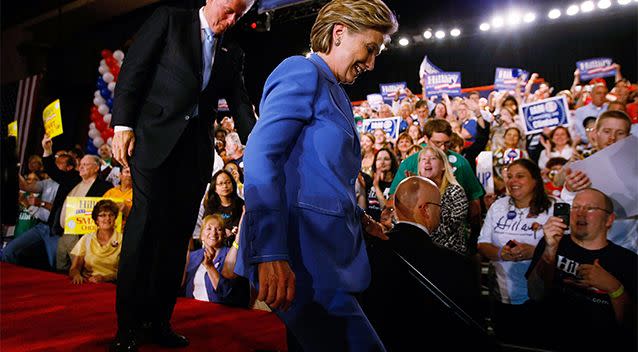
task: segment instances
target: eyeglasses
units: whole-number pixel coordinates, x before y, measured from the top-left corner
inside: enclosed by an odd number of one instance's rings
[[[585,205],[585,206],[576,205],[571,208],[573,212],[577,212],[584,211],[589,214],[590,214],[597,210],[600,210],[605,212],[611,214],[611,211],[600,207],[597,207]]]
[[[593,127],[589,128],[586,128],[585,131],[588,132],[592,132],[596,129]]]

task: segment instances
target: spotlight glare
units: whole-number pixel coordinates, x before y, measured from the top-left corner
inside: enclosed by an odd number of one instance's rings
[[[561,15],[561,11],[558,9],[553,9],[549,11],[548,16],[551,20],[556,19],[560,17]]]
[[[401,37],[399,41],[399,45],[400,45],[404,47],[408,45],[409,44],[409,40],[405,37]]]
[[[595,6],[593,2],[594,1],[587,1],[583,2],[580,7],[581,11],[584,13],[590,12],[594,10]]]
[[[611,1],[609,0],[602,0],[598,2],[598,8],[602,9],[606,9],[610,7],[611,5]]]
[[[432,32],[430,30],[426,30],[423,34],[423,35],[425,39],[429,39],[432,38]]]
[[[632,1],[630,0],[618,0],[618,4],[621,5],[626,5],[630,3]]]
[[[495,16],[492,20],[492,26],[495,28],[499,28],[503,26],[504,24],[504,20],[503,18],[499,16]]]
[[[460,29],[456,28],[455,28],[450,31],[450,35],[453,37],[458,37],[461,33]]]
[[[439,39],[443,39],[445,36],[446,35],[444,31],[443,30],[439,30],[435,32],[435,37]]]
[[[507,19],[507,24],[510,26],[514,27],[520,24],[521,20],[521,18],[520,14],[516,11],[512,11],[508,14]]]
[[[536,16],[533,12],[529,12],[524,15],[523,20],[526,23],[530,23],[536,20]]]
[[[569,16],[573,16],[579,13],[579,9],[578,5],[574,5],[576,4],[572,5],[571,5],[567,8],[566,13]]]
[[[485,23],[481,23],[480,27],[478,28],[482,31],[486,31],[490,30],[491,27],[489,23],[483,22]]]

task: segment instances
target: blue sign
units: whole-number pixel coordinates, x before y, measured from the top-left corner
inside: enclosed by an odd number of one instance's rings
[[[380,128],[385,131],[387,136],[395,141],[398,138],[400,125],[401,121],[401,117],[392,117],[390,118],[379,118],[367,119],[363,121],[363,132],[369,132],[371,133],[375,130]]]
[[[504,91],[514,90],[519,79],[521,79],[526,82],[529,75],[527,71],[517,68],[505,68],[497,67],[495,71],[494,88],[495,90]],[[526,84],[524,83],[521,85],[523,86]]]
[[[576,63],[577,68],[580,72],[580,80],[586,81],[594,78],[616,76],[616,71],[611,58],[595,58],[593,59],[583,60]]]
[[[399,94],[399,98],[402,99],[406,96],[405,89],[407,86],[406,82],[398,82],[394,83],[390,83],[380,84],[380,91],[384,101],[389,103],[389,105],[393,101],[397,94]]]
[[[567,100],[563,95],[559,97],[554,97],[527,104],[521,105],[521,115],[524,119],[525,129],[525,134],[532,134],[540,132],[546,127],[567,126],[569,121],[568,122],[569,110]]]
[[[426,94],[428,97],[445,94],[457,96],[461,94],[461,72],[443,72],[441,73],[428,74],[424,77],[426,82],[425,86]]]
[[[427,55],[425,55],[420,66],[419,73],[419,78],[424,78],[425,75],[433,74],[437,73],[441,73],[444,71],[435,65],[428,59]]]

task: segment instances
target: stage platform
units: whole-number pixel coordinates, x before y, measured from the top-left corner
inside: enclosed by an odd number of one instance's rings
[[[0,351],[107,351],[109,343],[116,331],[115,298],[115,284],[92,284],[72,285],[68,276],[21,267],[0,262]],[[261,351],[286,351],[285,327],[273,313],[257,310],[241,309],[179,297],[173,316],[172,324],[175,330],[187,336],[192,344],[186,349],[163,349],[155,345],[143,345],[139,351],[222,351],[226,352]]]

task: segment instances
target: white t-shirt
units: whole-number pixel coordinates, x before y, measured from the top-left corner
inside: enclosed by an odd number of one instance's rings
[[[543,225],[553,213],[553,205],[545,212],[528,219],[529,208],[518,209],[514,205],[510,196],[497,199],[488,211],[477,243],[489,243],[501,249],[510,239],[535,246],[543,236],[543,230],[539,227],[536,232],[532,230],[534,222]],[[532,260],[517,261],[491,261],[496,273],[497,281],[502,303],[511,304],[521,304],[528,300],[526,273]]]

